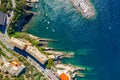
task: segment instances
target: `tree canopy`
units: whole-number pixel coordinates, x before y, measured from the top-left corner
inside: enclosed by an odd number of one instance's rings
[[[50,68],[55,66],[53,59],[49,59],[47,64],[46,67],[46,68],[50,69],[52,69]]]

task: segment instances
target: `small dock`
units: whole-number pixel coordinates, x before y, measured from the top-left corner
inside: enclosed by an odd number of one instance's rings
[[[95,11],[93,6],[90,2],[89,0],[69,0],[70,3],[80,12],[82,16],[88,19],[94,17],[95,15]]]
[[[76,73],[77,76],[82,78],[86,76],[85,75],[81,73],[77,72],[79,73]]]
[[[27,11],[25,12],[29,14],[32,13],[34,15],[39,15],[41,13],[39,12],[35,12],[31,11]]]
[[[59,56],[60,59],[65,58],[70,58],[74,56],[74,53],[70,52],[72,53],[64,53],[63,55]]]
[[[46,42],[57,42],[57,40],[50,39],[44,38],[40,38],[39,41]]]
[[[27,0],[27,2],[34,3],[36,3],[40,1],[38,0]]]
[[[72,78],[76,78],[74,77],[77,76],[81,77],[81,78],[85,76],[83,73],[77,71],[81,70],[85,70],[85,68],[83,67],[77,67],[70,64],[55,64],[57,72],[62,72],[60,73],[65,72],[66,72],[66,75],[67,73],[70,77],[70,78],[74,79]],[[72,79],[70,79],[70,80],[71,80]]]
[[[48,47],[40,47],[45,51],[56,50],[54,48]]]

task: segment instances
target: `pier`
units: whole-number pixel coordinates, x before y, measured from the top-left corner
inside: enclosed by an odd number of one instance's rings
[[[90,2],[89,0],[69,0],[70,3],[80,12],[82,16],[88,19],[94,17],[95,15],[95,11],[93,6]]]
[[[36,3],[40,1],[38,0],[27,0],[27,2],[34,3]]]
[[[71,80],[72,77],[72,79],[75,78],[76,75],[80,77],[84,77],[84,74],[83,74],[77,71],[82,70],[84,71],[86,69],[83,67],[76,67],[70,64],[66,65],[68,64],[56,64],[57,71],[56,71],[58,74],[59,75],[64,72],[64,73],[68,75],[69,79],[70,80]]]
[[[40,15],[40,12],[36,12],[30,11],[24,11],[28,14],[30,14],[30,13],[34,15]]]

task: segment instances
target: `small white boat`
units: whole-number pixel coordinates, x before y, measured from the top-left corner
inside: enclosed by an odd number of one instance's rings
[[[46,29],[49,29],[49,27],[46,27]]]
[[[47,12],[45,15],[46,16],[48,16]]]
[[[52,28],[52,32],[55,32],[54,28],[53,30]]]
[[[47,20],[44,20],[44,22],[47,22]]]
[[[38,8],[38,5],[35,5],[35,8]]]
[[[49,20],[47,23],[50,24]]]

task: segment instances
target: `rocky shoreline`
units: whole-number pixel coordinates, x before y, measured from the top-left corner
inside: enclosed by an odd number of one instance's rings
[[[82,73],[78,71],[87,71],[88,69],[84,67],[80,66],[79,67],[77,66],[71,65],[70,63],[66,64],[63,64],[61,61],[62,59],[67,58],[71,58],[75,55],[74,54],[73,52],[67,53],[63,51],[54,50],[52,47],[46,47],[48,46],[44,47],[43,52],[45,52],[48,56],[50,58],[54,59],[54,62],[56,66],[56,67],[54,67],[58,69],[53,69],[55,68],[52,69],[55,73],[57,70],[60,75],[59,70],[61,73],[63,72],[67,72],[67,75],[70,77],[68,78],[75,79],[76,75],[77,76],[82,78],[86,76]],[[31,34],[28,34],[32,39],[36,39],[38,41],[42,39],[42,41],[47,41],[49,44],[49,41],[55,41],[53,39],[49,39],[43,38],[38,37]],[[61,68],[65,68],[66,67],[68,68],[64,69],[63,70],[62,72],[61,72]],[[73,70],[70,72],[69,73],[70,70],[69,69]],[[57,68],[57,66],[58,64],[59,68]],[[40,47],[42,47],[41,45]]]
[[[48,59],[53,59],[55,64],[55,66],[50,69],[54,71],[54,72],[58,72],[57,73],[60,77],[60,74],[64,73],[68,75],[66,76],[69,76],[69,79],[73,79],[77,76],[76,75],[80,77],[82,77],[86,76],[78,72],[80,70],[87,70],[83,67],[79,67],[79,68],[69,64],[70,65],[66,65],[61,62],[62,59],[65,58],[70,58],[74,56],[74,52],[73,54],[72,52],[68,54],[63,51],[63,52],[56,50],[53,48],[47,46],[48,43],[49,45],[49,41],[50,42],[58,41],[57,40],[42,38],[38,37],[31,34],[24,33],[26,34],[30,37],[28,38],[31,38],[31,40],[35,40],[35,41],[39,42],[39,44],[40,46],[38,47],[42,48],[43,51],[42,51],[44,54],[45,52],[48,57]],[[29,14],[22,18],[19,22],[18,26],[19,26],[18,30],[21,34],[22,33],[23,27],[30,21],[34,14],[32,11],[32,13],[30,12]],[[64,67],[68,67],[61,70],[61,67],[62,69],[64,65]],[[71,69],[72,69],[72,71],[68,70]],[[29,3],[33,3],[35,2],[31,2]],[[44,46],[45,44],[46,46]]]

